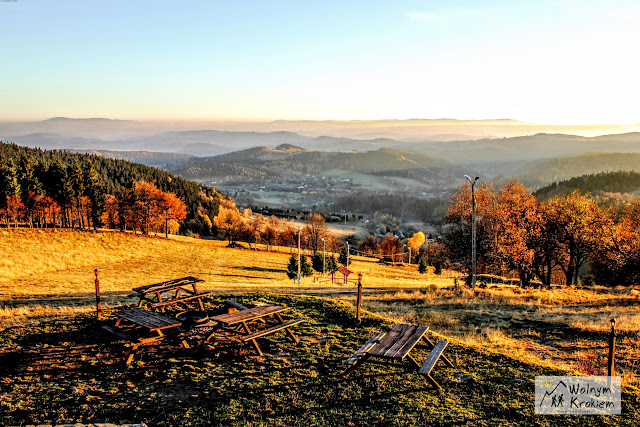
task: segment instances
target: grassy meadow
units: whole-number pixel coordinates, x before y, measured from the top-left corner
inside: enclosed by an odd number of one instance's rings
[[[393,267],[355,256],[350,270],[363,273],[365,319],[360,326],[352,320],[355,287],[304,279],[299,286],[285,276],[289,248],[274,252],[225,248],[226,242],[177,237],[168,239],[120,233],[22,229],[0,231],[0,358],[3,362],[0,424],[83,422],[134,422],[144,420],[152,425],[210,425],[214,423],[248,425],[419,425],[427,423],[465,425],[565,425],[569,418],[533,416],[533,378],[537,375],[582,373],[605,374],[608,319],[616,317],[618,334],[617,369],[623,377],[625,406],[621,417],[585,417],[571,419],[579,425],[614,425],[639,423],[640,290],[627,288],[612,289],[598,288],[523,289],[505,286],[455,293],[452,278],[419,274],[415,266]],[[103,300],[110,309],[135,302],[129,293],[132,287],[189,275],[204,279],[201,289],[216,293],[208,305],[213,310],[230,295],[248,303],[258,300],[280,302],[293,308],[292,315],[309,319],[299,328],[301,343],[293,346],[282,333],[265,340],[271,351],[260,359],[247,348],[177,350],[159,346],[129,367],[122,365],[123,350],[97,329],[91,313],[94,309],[94,269],[98,269]],[[422,377],[383,367],[367,367],[343,378],[341,362],[374,332],[399,321],[429,325],[435,333],[450,338],[455,369],[439,367],[435,374],[446,391],[431,391]],[[472,376],[471,383],[454,381],[454,373]],[[134,407],[141,418],[132,418],[129,409]],[[418,360],[425,358],[424,350],[418,350]]]

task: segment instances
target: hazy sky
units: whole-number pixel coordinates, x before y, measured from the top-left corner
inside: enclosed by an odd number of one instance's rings
[[[508,118],[547,123],[640,123],[640,54],[640,1],[409,1],[337,0],[307,1],[227,0],[223,1],[101,0],[4,0],[0,2],[0,120],[42,119],[54,116],[147,119],[254,119]]]

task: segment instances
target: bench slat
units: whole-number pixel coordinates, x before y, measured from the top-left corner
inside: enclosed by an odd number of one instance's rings
[[[141,326],[154,330],[178,326],[181,325],[181,322],[164,316],[160,314],[139,308],[131,308],[133,309],[123,310],[114,314],[119,317]]]
[[[418,343],[430,328],[427,326],[418,326],[413,332],[409,340],[406,341],[401,347],[396,350],[395,354],[392,355],[392,357],[397,358],[404,359],[412,350]]]
[[[369,354],[373,356],[383,356],[389,349],[395,343],[402,337],[407,329],[411,327],[411,325],[401,324],[395,324],[392,328],[381,340],[368,351]]]
[[[419,329],[419,326],[413,325],[409,325],[409,327],[404,330],[402,335],[388,349],[384,352],[384,356],[393,358],[397,357],[397,354],[405,345],[413,347],[417,341],[415,332]]]
[[[201,293],[189,295],[185,297],[181,297],[176,299],[172,299],[154,303],[151,304],[151,307],[154,308],[162,307],[167,305],[171,305],[180,303],[199,298],[209,295],[212,292],[201,292]]]
[[[386,334],[382,332],[377,333],[358,350],[344,362],[347,365],[352,365],[354,364],[363,357],[364,357],[368,350],[372,347],[377,343],[379,339]]]
[[[249,335],[243,336],[240,338],[244,341],[248,341],[270,334],[274,332],[294,326],[305,321],[304,319],[295,319],[282,324],[277,325],[266,329],[255,332]]]
[[[442,355],[445,349],[450,342],[446,340],[439,340],[429,354],[427,358],[421,367],[418,372],[425,375],[429,376],[435,365],[439,359]]]

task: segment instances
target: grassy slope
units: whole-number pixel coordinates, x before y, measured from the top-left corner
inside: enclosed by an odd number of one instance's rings
[[[358,425],[412,425],[425,423],[466,425],[563,425],[570,420],[564,417],[533,417],[533,376],[562,372],[549,364],[529,363],[515,350],[523,341],[515,340],[502,350],[522,360],[487,351],[488,341],[471,347],[454,338],[450,353],[456,361],[456,369],[438,369],[436,374],[448,390],[443,393],[430,391],[422,378],[380,367],[366,368],[345,378],[340,377],[341,362],[375,330],[385,329],[391,322],[370,314],[362,327],[350,321],[352,309],[340,302],[353,303],[353,288],[332,285],[318,286],[307,279],[300,288],[284,276],[288,255],[228,249],[221,243],[188,239],[169,240],[112,233],[86,233],[59,231],[0,230],[0,322],[7,327],[0,335],[1,396],[0,423],[98,421],[130,422],[144,420],[153,426],[166,419],[172,425],[206,425],[224,422],[254,425],[346,425],[350,421]],[[93,268],[99,268],[103,294],[111,306],[127,303],[131,287],[191,274],[205,279],[204,289],[222,293],[269,291],[268,295],[250,295],[241,301],[250,302],[260,298],[294,307],[291,315],[310,319],[299,329],[303,344],[294,346],[281,335],[264,341],[270,354],[262,358],[251,355],[248,348],[230,347],[219,354],[216,350],[161,348],[143,356],[133,369],[122,367],[122,348],[103,345],[109,337],[96,332],[96,325],[85,313],[91,310],[93,295]],[[558,313],[560,317],[572,316],[584,301],[618,304],[611,294],[503,295],[489,292],[474,300],[474,306],[445,292],[434,292],[424,286],[443,284],[403,268],[392,268],[358,260],[351,269],[365,273],[367,308],[399,320],[425,322],[441,333],[450,322],[480,326],[481,313],[487,312],[495,327],[506,314],[501,308],[511,305],[517,310],[541,312],[540,322],[549,306],[566,299],[569,306]],[[638,423],[638,393],[627,389],[622,424]],[[579,425],[620,424],[619,418],[584,417],[573,419]],[[472,375],[472,383],[454,383],[455,372]],[[294,293],[333,297],[332,301],[289,296]],[[56,315],[58,319],[36,322],[34,317]],[[217,295],[211,309],[228,296]],[[634,299],[620,302],[633,310]],[[457,317],[457,313],[473,314],[477,318]],[[510,381],[516,378],[525,379],[524,385]],[[417,359],[426,357],[422,349]]]
[[[574,422],[578,425],[628,425],[640,416],[638,395],[624,393],[624,417],[542,417],[533,415],[533,381],[535,375],[562,375],[563,371],[532,366],[500,354],[454,345],[447,350],[455,368],[439,366],[434,375],[446,389],[441,392],[430,389],[426,381],[418,375],[395,368],[372,365],[363,367],[346,377],[342,375],[342,363],[372,332],[388,328],[392,323],[376,316],[366,315],[361,325],[353,321],[353,311],[343,305],[312,297],[279,296],[271,294],[250,294],[243,297],[233,296],[245,305],[257,300],[283,304],[293,308],[288,315],[309,319],[296,330],[302,339],[297,345],[286,340],[283,333],[263,342],[269,354],[263,357],[254,356],[248,345],[222,344],[211,349],[195,348],[189,350],[161,347],[143,355],[129,368],[122,365],[123,353],[120,348],[103,345],[110,337],[96,330],[95,322],[86,316],[78,316],[5,331],[1,337],[3,350],[0,355],[2,376],[0,418],[2,424],[25,423],[99,422],[107,420],[123,423],[144,421],[149,425],[347,425],[564,425]],[[452,380],[457,373],[471,376],[472,380],[461,383]],[[227,296],[220,295],[208,308],[214,311]],[[413,351],[420,361],[427,357],[424,347]]]

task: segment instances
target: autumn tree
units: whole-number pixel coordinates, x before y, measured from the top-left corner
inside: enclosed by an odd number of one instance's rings
[[[510,268],[518,272],[522,286],[527,286],[535,275],[534,261],[535,251],[535,241],[541,233],[541,216],[537,200],[518,180],[512,179],[500,189],[497,205],[496,215],[498,232],[496,236],[497,247],[496,248],[498,255],[504,259]]]
[[[315,213],[311,213],[306,218],[307,224],[303,230],[307,238],[308,245],[312,251],[314,256],[317,255],[321,240],[322,239],[328,237],[328,229],[324,218],[322,215]]]
[[[611,205],[604,207],[595,212],[590,225],[594,231],[592,238],[592,249],[590,259],[590,266],[597,283],[608,286],[625,285],[634,285],[640,282],[640,199],[636,199],[624,207],[619,214]]]
[[[412,256],[417,257],[419,253],[421,246],[425,243],[426,239],[425,235],[422,231],[418,231],[420,232],[415,233],[412,237],[408,239],[407,244],[408,247],[411,248]]]
[[[245,227],[244,219],[240,213],[236,209],[220,206],[219,209],[218,214],[214,219],[214,223],[217,228],[224,231],[230,246],[235,244],[235,243]]]
[[[472,192],[469,184],[465,182],[452,197],[444,221],[446,225],[443,241],[447,251],[447,257],[452,263],[464,266],[467,271],[471,271],[472,233]],[[478,273],[501,269],[501,261],[496,252],[497,222],[497,195],[492,185],[483,182],[475,189],[476,211],[476,256]]]

